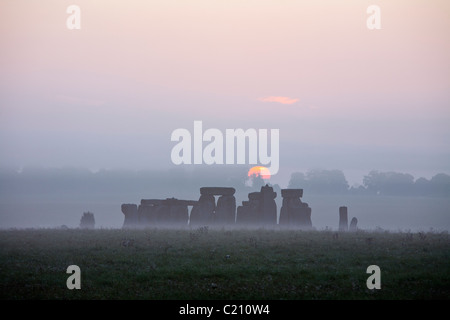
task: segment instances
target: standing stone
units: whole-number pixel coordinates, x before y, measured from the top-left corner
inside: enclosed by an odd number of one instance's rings
[[[258,216],[258,212],[260,204],[260,193],[258,192],[248,193],[249,201],[242,201],[242,205],[237,208],[236,223],[240,226],[246,226],[255,225],[257,221]]]
[[[174,198],[170,198],[172,199],[166,199],[169,208],[169,212],[167,222],[168,225],[173,226],[179,226],[177,227],[185,226],[188,224],[189,214],[188,207],[185,201],[176,199]]]
[[[139,219],[137,205],[135,204],[122,204],[121,206],[121,210],[125,217],[124,218],[123,228],[132,228],[137,226],[138,224]]]
[[[262,187],[260,192],[253,192],[248,194],[249,201],[243,201],[241,206],[238,207],[237,212],[236,223],[243,225],[265,226],[276,225],[277,221],[277,208],[275,200],[277,194],[274,192],[272,187],[267,185]]]
[[[195,226],[200,226],[211,225],[213,221],[213,215],[216,208],[215,205],[215,200],[214,195],[202,194],[199,199],[197,204],[193,206],[190,216],[190,225]]]
[[[248,219],[248,223],[254,225],[259,224],[260,209],[262,201],[262,197],[260,192],[253,192],[248,194],[249,202]]]
[[[236,204],[236,198],[232,195],[223,195],[219,197],[217,203],[217,207],[215,213],[214,220],[215,224],[219,224],[223,225],[230,224],[235,224]]]
[[[235,188],[229,187],[201,187],[200,190],[200,194],[203,195],[216,195],[233,196],[235,193]]]
[[[156,217],[154,211],[155,210],[154,206],[144,205],[140,204],[138,208],[138,223],[139,227],[143,227],[156,224]]]
[[[285,226],[289,226],[290,220],[290,212],[289,208],[290,204],[290,199],[288,198],[283,197],[282,204],[282,206],[280,210],[279,223],[279,225]]]
[[[250,210],[249,201],[242,201],[242,205],[238,207],[237,206],[236,220],[236,224],[242,226],[249,224],[249,214]]]
[[[279,224],[283,226],[290,227],[308,229],[312,227],[311,214],[311,209],[307,203],[303,203],[300,198],[303,196],[303,189],[282,189],[281,194],[283,198],[282,207],[280,211],[280,219]]]
[[[236,189],[229,187],[203,187],[199,189],[201,195],[197,204],[195,204],[191,212],[190,219],[190,224],[199,226],[206,225],[216,224],[220,225],[233,224],[235,223],[236,209],[236,201],[234,195]],[[214,196],[218,196],[220,196],[218,200],[217,207],[216,205]]]
[[[358,221],[356,217],[353,217],[350,223],[349,231],[353,232],[357,231],[357,225]]]
[[[189,211],[188,206],[194,206],[198,201],[186,200],[181,200],[174,198],[168,198],[166,199],[142,199],[138,210],[139,222],[139,227],[150,227],[148,226],[156,227],[160,226],[164,227],[181,226],[185,226],[188,224],[189,216]]]
[[[139,216],[139,227],[155,227],[162,223],[164,219],[165,212],[164,204],[164,200],[156,199],[142,199],[138,210]]]
[[[260,190],[261,195],[260,212],[261,216],[260,221],[263,225],[277,225],[277,208],[276,204],[275,199],[277,195],[273,190],[274,189],[266,184],[265,186],[261,187],[261,192]]]
[[[139,227],[143,228],[148,227],[157,227],[161,226],[170,227],[175,226],[179,227],[186,226],[189,220],[189,211],[188,206],[193,206],[199,203],[198,201],[188,200],[181,200],[174,198],[169,198],[165,199],[142,199],[139,207],[134,204],[124,204],[121,206],[123,214],[125,215],[124,228],[133,227]]]
[[[156,224],[160,226],[167,226],[171,223],[171,218],[170,214],[171,212],[170,207],[166,202],[162,202],[162,204],[155,206],[155,214],[157,221],[156,219]]]
[[[348,218],[347,207],[345,206],[343,206],[339,208],[339,231],[348,231]]]
[[[242,206],[237,207],[237,212],[236,223],[243,226],[257,225],[259,219],[260,213],[259,215],[262,200],[262,196],[260,192],[253,192],[248,194],[249,201],[242,201]]]

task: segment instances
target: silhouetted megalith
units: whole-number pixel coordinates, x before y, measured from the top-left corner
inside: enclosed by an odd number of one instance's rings
[[[203,195],[212,195],[229,196],[233,196],[235,193],[235,188],[229,187],[201,187],[200,190],[200,194]]]
[[[356,217],[353,217],[350,223],[349,230],[350,231],[352,232],[357,231],[357,225],[358,221]]]
[[[169,198],[171,199],[166,199],[166,202],[169,208],[168,216],[166,220],[166,223],[171,225],[175,225],[184,226],[188,224],[189,214],[188,206],[186,202],[184,200],[180,200],[173,198]]]
[[[251,202],[252,201],[261,201],[261,192],[252,192],[248,194],[249,202],[250,204]]]
[[[246,225],[248,222],[248,208],[249,206],[248,201],[242,201],[242,205],[237,207],[236,218],[236,224],[239,225]]]
[[[281,196],[284,198],[299,198],[303,197],[303,189],[282,189],[281,192]]]
[[[168,209],[164,207],[164,200],[156,199],[143,199],[138,209],[139,219],[139,226],[142,227],[156,226],[161,223],[164,218],[165,211]]]
[[[123,226],[123,228],[134,227],[138,226],[139,218],[138,213],[138,209],[136,204],[122,204],[121,206],[121,210],[122,212],[125,216]]]
[[[211,225],[213,221],[213,214],[216,208],[215,203],[215,199],[213,195],[207,194],[203,194],[205,195],[201,195],[197,203],[193,207],[191,211],[190,218],[190,225],[202,226],[207,225]]]
[[[249,201],[242,201],[242,206],[239,206],[237,210],[237,217],[236,219],[239,224],[246,225],[252,225],[256,224],[261,201],[261,192],[253,192],[248,194]]]
[[[348,216],[347,207],[345,206],[343,206],[339,208],[339,231],[348,231]]]
[[[236,198],[232,195],[223,195],[218,198],[217,205],[214,216],[214,224],[235,224],[236,206]]]
[[[242,205],[236,208],[235,189],[230,187],[200,187],[200,197],[198,201],[190,200],[180,200],[175,198],[159,199],[142,199],[140,205],[130,204],[123,204],[122,208],[125,218],[123,227],[179,226],[189,225],[194,226],[241,224],[239,225],[271,226],[277,224],[277,206],[275,200],[277,193],[267,184],[262,186],[259,192],[252,192],[248,194],[248,201],[242,201]],[[303,189],[282,189],[281,193],[283,197],[283,204],[280,214],[280,224],[307,227],[312,227],[311,218],[311,208],[300,200],[303,195]],[[188,206],[193,206],[190,215]],[[219,196],[216,204],[215,196]]]
[[[142,199],[141,201],[141,205],[146,206],[157,206],[162,205],[166,202],[165,201],[164,199]]]
[[[282,189],[281,192],[283,198],[282,207],[280,213],[279,224],[284,226],[293,227],[307,228],[307,229],[312,227],[311,214],[311,209],[307,203],[303,203],[300,198],[303,196],[303,189]]]
[[[277,223],[277,209],[275,201],[276,196],[276,192],[274,192],[272,187],[267,185],[262,187],[260,192],[253,192],[248,194],[249,201],[243,201],[241,206],[237,207],[237,212],[236,223],[243,225],[273,225]]]
[[[236,201],[234,195],[236,189],[229,187],[203,187],[199,189],[201,195],[197,203],[192,209],[190,217],[190,225],[209,225],[216,224],[223,225],[235,223],[236,209]],[[216,204],[214,196],[220,196]]]
[[[131,227],[146,227],[169,226],[173,225],[184,226],[188,224],[189,214],[188,206],[192,206],[197,203],[197,201],[189,200],[181,200],[173,198],[166,199],[142,199],[138,208],[135,204],[122,204],[122,211],[125,215],[124,228]]]
[[[261,198],[260,209],[262,214],[261,221],[263,225],[277,225],[277,208],[275,200],[277,193],[272,190],[274,189],[266,184],[266,186],[261,187]]]
[[[193,205],[197,202],[188,200],[181,200],[174,198],[169,198],[165,199],[157,199],[141,200],[141,207],[147,208],[149,216],[147,221],[152,224],[164,226],[169,226],[174,225],[183,226],[188,224],[189,212],[188,205]]]

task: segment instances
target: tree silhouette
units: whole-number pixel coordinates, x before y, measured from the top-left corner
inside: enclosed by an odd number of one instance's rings
[[[369,175],[365,176],[363,180],[363,183],[369,193],[373,194],[388,195],[406,195],[413,194],[414,190],[414,178],[412,175],[408,174],[392,172],[379,172],[374,170],[369,173]]]
[[[306,173],[306,175],[300,172],[296,172],[292,174],[288,186],[290,188],[299,188],[308,189],[308,192],[319,194],[329,194],[333,193],[338,194],[343,194],[348,192],[349,186],[347,181],[343,172],[339,170],[311,170]]]
[[[95,227],[95,221],[94,214],[88,211],[89,212],[84,212],[82,217],[80,221],[80,228],[87,229],[94,229]]]

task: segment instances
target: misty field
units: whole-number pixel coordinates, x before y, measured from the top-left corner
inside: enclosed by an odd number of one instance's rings
[[[289,299],[450,299],[450,239],[448,233],[370,232],[341,233],[330,231],[230,230],[215,230],[204,227],[193,230],[164,230],[158,229],[136,230],[104,229],[97,230],[55,229],[0,230],[0,299]],[[66,270],[69,265],[78,265],[81,270],[81,290],[69,290],[66,286],[67,275]],[[381,290],[369,290],[365,283],[369,276],[366,272],[368,265],[378,265],[381,269]]]

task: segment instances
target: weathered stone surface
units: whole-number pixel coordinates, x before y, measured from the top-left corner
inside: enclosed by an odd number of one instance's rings
[[[178,205],[173,205],[169,206],[169,215],[167,223],[171,225],[187,226],[189,217],[189,211],[187,206],[185,205],[180,205],[176,204]]]
[[[198,201],[192,200],[182,200],[174,198],[169,198],[165,199],[142,199],[141,201],[141,205],[149,206],[156,205],[175,205],[188,206],[192,206],[198,203]]]
[[[247,219],[248,215],[248,205],[237,206],[236,219],[236,224],[242,226],[247,224],[248,223]]]
[[[343,206],[339,208],[339,231],[348,231],[348,216],[347,207],[345,206]]]
[[[126,204],[122,205],[122,211],[133,212],[133,210],[137,211],[130,215],[130,218],[124,223],[124,227],[144,227],[167,226],[174,225],[183,226],[188,224],[189,214],[188,206],[192,206],[198,203],[197,201],[189,200],[181,200],[174,198],[168,198],[166,199],[141,199],[141,205],[136,209],[136,205],[128,205]],[[132,222],[128,222],[129,219]]]
[[[197,204],[199,202],[195,200],[178,200],[180,205],[193,206]]]
[[[262,187],[261,188],[261,201],[260,206],[261,218],[259,222],[264,225],[277,225],[277,208],[275,200],[277,194],[274,192],[272,187],[267,185]]]
[[[200,189],[200,194],[203,195],[216,195],[233,196],[235,193],[235,188],[229,187],[203,187],[201,188]]]
[[[214,196],[209,194],[201,195],[197,203],[193,207],[191,211],[190,218],[190,225],[196,226],[200,226],[211,225],[213,222],[213,214],[216,208]]]
[[[125,216],[124,220],[123,227],[124,228],[134,227],[138,225],[139,219],[138,213],[138,209],[136,204],[122,204],[121,206],[121,210],[122,212]]]
[[[231,224],[235,224],[236,206],[236,201],[234,196],[226,195],[222,195],[224,196],[219,197],[214,215],[214,223],[222,225]]]
[[[155,226],[158,224],[159,220],[158,211],[157,213],[159,206],[157,205],[141,205],[138,207],[139,227],[144,227]]]
[[[289,227],[308,229],[312,227],[311,216],[311,209],[307,203],[303,203],[300,198],[303,194],[303,189],[282,189],[281,192],[283,199],[282,207],[280,213],[279,224],[284,226]]]
[[[242,206],[239,206],[237,209],[236,223],[241,226],[246,226],[255,225],[258,217],[258,212],[260,205],[260,200],[258,200],[252,199],[254,200],[244,201],[242,202]]]
[[[226,225],[235,223],[260,226],[271,226],[277,224],[277,206],[275,200],[277,194],[270,185],[264,185],[259,192],[253,192],[248,194],[249,201],[243,201],[241,206],[236,209],[235,189],[230,187],[200,187],[200,197],[198,201],[190,200],[180,200],[175,198],[159,199],[142,199],[140,205],[128,204],[121,205],[125,216],[124,227],[131,226],[146,227],[172,225],[185,225],[189,224],[193,226],[218,225]],[[300,198],[303,194],[303,189],[284,189],[280,191],[283,196],[283,205],[280,216],[280,223],[307,226],[311,226],[311,210],[306,203],[302,203]],[[188,206],[193,206],[190,215]],[[218,196],[217,204],[214,196]]]
[[[220,225],[233,224],[235,223],[236,209],[236,201],[234,195],[236,189],[229,187],[203,187],[199,189],[201,195],[199,199],[194,205],[191,211],[190,218],[190,225],[196,225],[200,226],[213,224]],[[214,195],[220,195],[216,204]]]
[[[251,225],[262,226],[275,225],[277,222],[277,209],[275,201],[276,196],[276,192],[273,192],[273,188],[267,185],[262,187],[260,192],[253,192],[248,194],[249,201],[243,201],[241,207],[240,205],[237,209],[236,223],[240,225]]]
[[[152,210],[153,212],[153,216],[156,220],[154,225],[153,226],[157,225],[164,226],[170,223],[171,222],[170,215],[171,207],[167,204],[161,204],[163,205],[158,205],[154,206]]]
[[[212,224],[216,217],[217,223],[226,224],[235,222],[236,208],[236,201],[234,197],[235,189],[226,187],[205,187],[201,189],[201,195],[199,201],[189,200],[180,200],[175,198],[159,199],[142,199],[140,206],[123,204],[123,212],[130,213],[123,226],[147,227],[152,226],[169,226],[174,225],[183,226],[189,224],[203,226]],[[216,194],[221,195],[219,198],[217,208],[214,196]],[[193,206],[190,216],[189,211],[188,206]]]
[[[161,205],[165,204],[166,200],[162,199],[142,199],[141,201],[141,205],[148,206],[154,206]]]
[[[353,217],[350,223],[349,230],[349,231],[353,232],[357,231],[357,225],[358,221],[356,217]]]
[[[260,201],[262,197],[261,192],[253,192],[248,194],[249,201],[256,200]]]
[[[282,189],[281,192],[281,196],[284,198],[299,198],[303,197],[303,189]]]
[[[279,220],[279,225],[285,226],[289,226],[289,207],[285,201],[283,198],[282,208],[281,206]]]

